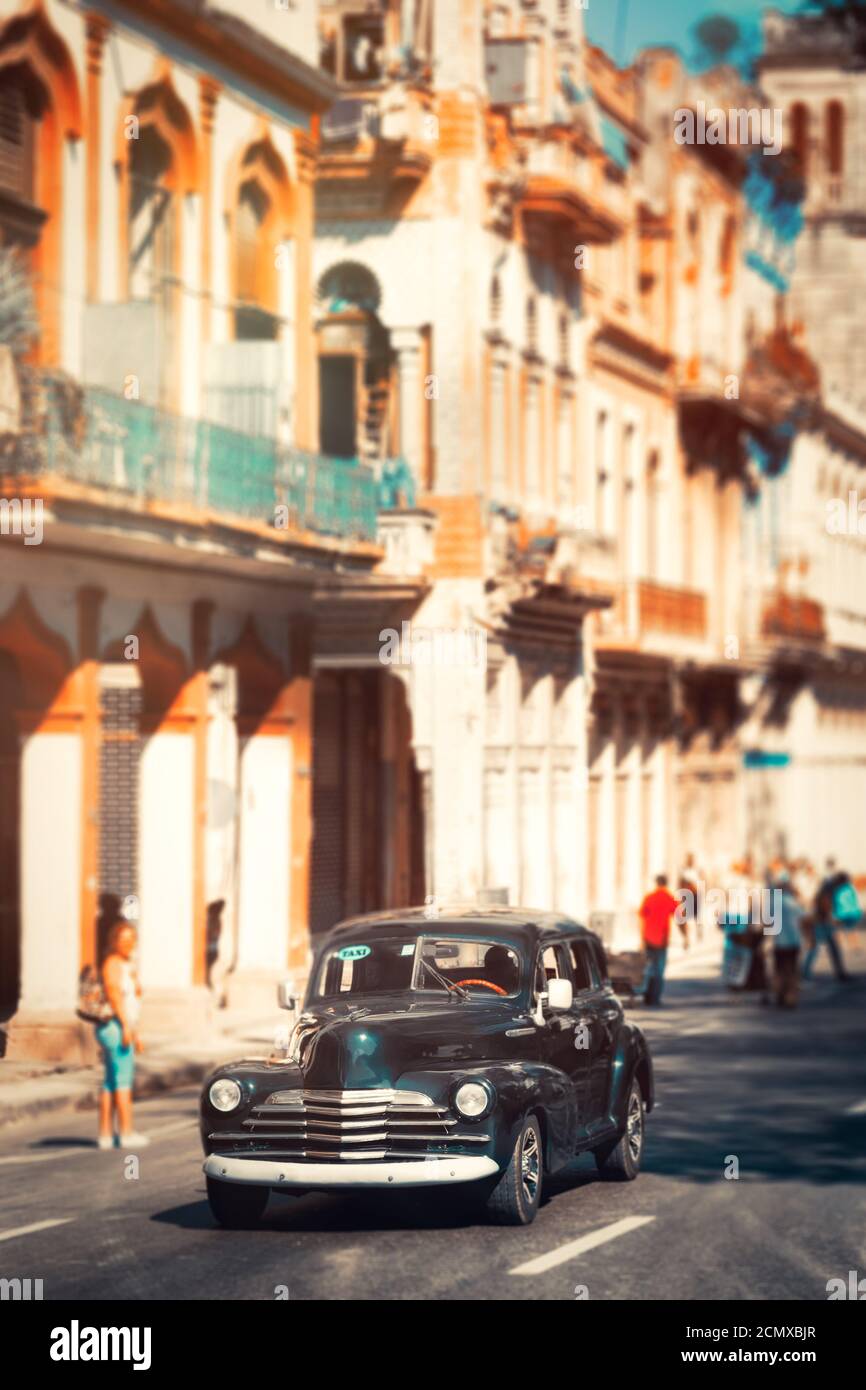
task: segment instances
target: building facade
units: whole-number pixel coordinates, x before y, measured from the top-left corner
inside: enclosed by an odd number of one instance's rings
[[[6,1055],[72,1056],[87,1038],[73,1023],[79,969],[97,956],[104,928],[121,904],[138,921],[146,1030],[159,1032],[206,1022],[216,1004],[271,1003],[276,978],[306,972],[311,918],[323,896],[340,909],[409,898],[414,785],[400,699],[387,673],[330,672],[318,704],[354,685],[338,757],[353,769],[354,830],[341,845],[315,837],[316,802],[324,829],[333,774],[327,744],[317,747],[315,649],[340,623],[373,630],[408,616],[426,587],[422,575],[403,583],[377,573],[385,554],[377,539],[377,479],[371,467],[320,453],[312,295],[313,185],[319,119],[336,92],[318,66],[314,7],[113,5],[78,8],[39,1],[0,8],[0,87],[3,110],[0,207],[4,268],[32,286],[36,327],[25,348],[4,344],[3,535],[0,544],[0,793],[2,832],[2,1001]],[[402,830],[390,834],[399,792]]]

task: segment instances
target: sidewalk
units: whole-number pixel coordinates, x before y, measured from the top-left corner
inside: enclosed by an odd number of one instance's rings
[[[201,1083],[208,1074],[223,1062],[241,1057],[267,1055],[272,1049],[277,1027],[287,1028],[288,1015],[273,1018],[236,1018],[227,1020],[223,1028],[207,1037],[146,1039],[146,1050],[136,1059],[135,1098]],[[0,1127],[48,1113],[96,1108],[102,1081],[101,1065],[86,1067],[23,1061],[0,1060]]]

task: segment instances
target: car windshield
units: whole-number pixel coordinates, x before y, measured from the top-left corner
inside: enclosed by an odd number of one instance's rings
[[[491,999],[516,994],[519,981],[519,959],[514,949],[491,941],[441,937],[409,937],[404,935],[381,940],[355,940],[332,947],[323,958],[318,977],[318,997],[350,996],[421,989],[455,997]]]

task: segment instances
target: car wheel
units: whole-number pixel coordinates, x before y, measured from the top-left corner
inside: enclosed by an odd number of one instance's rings
[[[269,1191],[267,1187],[247,1186],[225,1183],[207,1176],[206,1182],[208,1200],[212,1214],[219,1224],[228,1229],[245,1229],[255,1226],[263,1214],[268,1201]]]
[[[543,1176],[543,1162],[541,1134],[538,1120],[530,1115],[525,1121],[517,1138],[510,1161],[487,1200],[487,1210],[491,1220],[500,1225],[528,1225],[534,1220],[540,1200]]]
[[[636,1178],[640,1170],[644,1140],[645,1115],[642,1095],[638,1081],[633,1079],[630,1087],[626,1108],[626,1127],[617,1142],[594,1151],[598,1169],[604,1177],[616,1181],[630,1181]]]

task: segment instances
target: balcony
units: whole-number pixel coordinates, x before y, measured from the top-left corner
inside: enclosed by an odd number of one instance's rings
[[[628,200],[626,188],[621,182],[606,175],[603,160],[595,155],[579,152],[569,143],[560,139],[546,139],[529,143],[525,153],[521,205],[525,216],[563,221],[572,224],[573,234],[589,243],[609,243],[622,234],[628,217]]]
[[[638,621],[641,633],[663,634],[667,636],[692,638],[702,642],[707,636],[707,603],[705,594],[679,587],[661,585],[650,581],[642,580],[637,583]]]
[[[317,173],[317,185],[326,187],[336,182],[354,182],[383,177],[391,181],[419,182],[425,177],[431,165],[438,135],[438,121],[432,111],[432,97],[423,88],[393,83],[387,87],[353,91],[336,102],[323,119]]]
[[[664,585],[648,580],[631,580],[618,584],[614,605],[608,614],[604,615],[599,631],[599,648],[655,655],[676,651],[684,652],[697,646],[704,647],[709,640],[707,596],[702,592],[672,585]]]
[[[376,543],[378,482],[371,468],[280,445],[272,438],[243,433],[204,420],[184,418],[100,389],[86,389],[79,400],[49,391],[48,406],[39,431],[19,437],[0,463],[5,490],[34,482],[45,492],[81,497],[105,507],[179,514],[198,523],[243,521],[286,531]]]
[[[763,638],[789,640],[798,643],[822,643],[825,638],[824,609],[822,605],[814,600],[777,591],[766,599],[761,614],[761,634]]]

